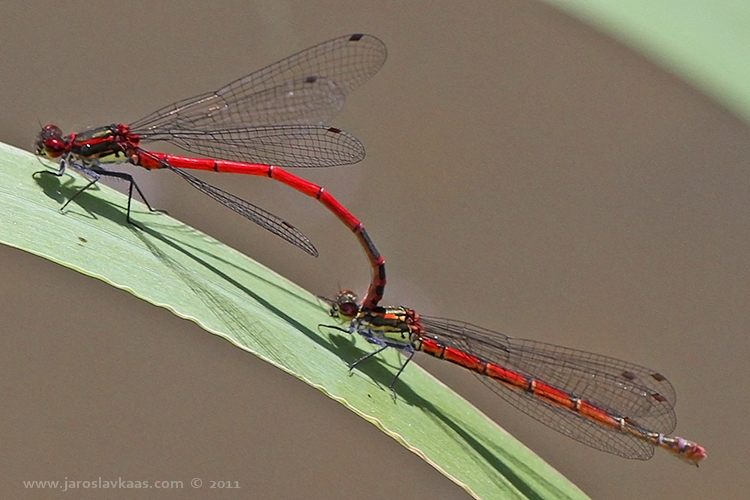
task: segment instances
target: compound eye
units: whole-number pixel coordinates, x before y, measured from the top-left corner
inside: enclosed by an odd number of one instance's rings
[[[359,311],[359,308],[357,304],[352,302],[345,302],[338,305],[339,314],[346,317],[352,317],[356,316]]]
[[[45,139],[54,137],[62,139],[63,136],[62,131],[59,127],[53,124],[50,124],[43,127],[39,135]]]
[[[40,155],[46,155],[52,158],[58,157],[66,150],[66,144],[61,129],[55,125],[45,125],[42,129],[39,134],[36,144],[36,153]]]
[[[351,318],[355,317],[359,312],[359,307],[357,303],[357,295],[353,292],[349,290],[342,290],[337,297],[335,303],[335,308],[339,316]]]

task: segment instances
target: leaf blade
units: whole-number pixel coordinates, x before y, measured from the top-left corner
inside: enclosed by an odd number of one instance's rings
[[[402,359],[393,351],[348,374],[346,364],[372,349],[363,339],[343,333],[319,329],[316,325],[332,323],[322,302],[293,283],[204,234],[162,214],[151,213],[140,204],[134,204],[133,219],[143,226],[141,230],[125,224],[125,197],[103,185],[83,193],[61,214],[58,208],[85,182],[77,177],[31,176],[40,167],[36,158],[26,152],[0,144],[0,224],[0,242],[27,251],[106,282],[158,306],[163,307],[271,363],[316,388],[375,425],[421,457],[476,498],[585,498],[582,492],[456,394],[414,364],[399,378],[399,400],[394,405],[387,387]]]

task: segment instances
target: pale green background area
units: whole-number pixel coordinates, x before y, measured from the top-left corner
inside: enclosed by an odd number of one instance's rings
[[[638,50],[687,81],[695,85],[732,110],[746,122],[750,121],[750,31],[750,4],[744,1],[724,0],[714,2],[696,1],[679,2],[638,0],[619,1],[615,0],[545,0],[549,4],[557,6],[579,17]]]
[[[742,443],[750,441],[745,415],[749,414],[746,353],[750,351],[748,292],[750,132],[737,116],[641,55],[548,5],[532,2],[257,2],[235,1],[205,12],[206,3],[129,2],[128,8],[86,3],[4,2],[0,24],[5,42],[0,48],[0,140],[28,149],[41,123],[56,122],[66,130],[135,119],[177,99],[209,90],[303,48],[344,33],[364,30],[383,38],[390,50],[384,70],[351,96],[343,114],[333,122],[362,139],[369,153],[362,165],[295,173],[325,186],[362,220],[388,262],[387,302],[407,304],[426,314],[464,319],[517,337],[533,338],[612,355],[661,370],[678,389],[678,434],[707,446],[709,456],[698,470],[660,452],[649,462],[626,461],[579,445],[507,406],[469,374],[424,357],[417,360],[595,498],[737,498],[749,491]],[[326,498],[466,498],[465,493],[392,439],[323,394],[194,325],[105,284],[5,246],[0,248],[4,409],[0,419],[5,477],[2,496],[23,497],[18,480],[96,475],[190,480],[193,476],[241,481],[244,491],[216,493],[215,497]],[[317,203],[266,179],[205,175],[208,179],[278,214],[302,229],[322,253],[317,261],[200,196],[172,174],[132,169],[154,204],[318,294],[333,295],[341,285],[364,292],[370,272],[358,244],[345,228]],[[153,498],[183,498],[186,493],[160,491]]]

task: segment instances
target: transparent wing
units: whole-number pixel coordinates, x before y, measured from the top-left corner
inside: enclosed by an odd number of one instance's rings
[[[672,432],[677,424],[673,406],[676,400],[675,390],[667,379],[653,370],[618,359],[578,350],[530,340],[516,339],[470,324],[446,319],[420,316],[426,335],[445,345],[465,352],[485,361],[522,375],[527,379],[540,381],[568,394],[573,398],[580,398],[616,417],[625,417],[650,430],[667,434]],[[553,406],[529,392],[511,388],[489,377],[476,374],[482,382],[501,397],[528,415],[556,430],[591,447],[628,458],[647,459],[653,455],[654,446],[631,435],[607,428],[577,413]]]
[[[255,205],[203,181],[178,168],[173,167],[165,162],[161,162],[164,167],[176,173],[200,191],[244,217],[254,222],[265,229],[291,243],[314,257],[319,255],[317,250],[306,236],[295,227],[278,217],[260,208]]]
[[[287,167],[322,167],[352,164],[361,161],[365,155],[365,149],[359,140],[344,131],[332,127],[308,125],[282,125],[235,129],[223,129],[207,131],[195,131],[181,130],[173,132],[166,140],[181,148],[206,157]]]
[[[355,34],[341,37],[314,46],[237,80],[215,91],[189,98],[167,106],[132,124],[132,128],[139,134],[148,135],[149,131],[161,133],[171,128],[199,130],[253,126],[295,124],[319,124],[328,120],[342,109],[346,95],[372,77],[384,63],[387,55],[386,46],[372,35]]]

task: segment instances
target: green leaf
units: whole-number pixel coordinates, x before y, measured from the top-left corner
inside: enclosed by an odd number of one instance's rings
[[[702,90],[746,121],[750,121],[750,3],[739,0],[710,1],[690,0],[671,2],[647,0],[544,0],[548,3],[575,16],[641,52],[654,61]]]
[[[125,223],[126,197],[102,184],[85,191],[61,213],[59,209],[87,180],[69,173],[61,177],[31,174],[42,168],[36,156],[0,143],[0,241],[104,281],[153,304],[165,308],[269,362],[318,389],[372,423],[418,455],[477,498],[586,498],[575,486],[460,397],[414,364],[399,378],[398,399],[394,404],[388,386],[402,360],[396,352],[384,353],[379,362],[366,363],[349,375],[346,365],[373,348],[357,335],[317,328],[319,324],[332,324],[326,305],[310,293],[236,251],[162,213],[151,213],[140,203],[133,204],[133,218],[142,226],[142,230]]]

